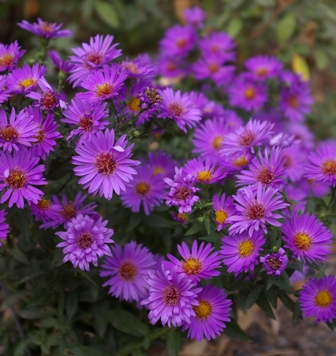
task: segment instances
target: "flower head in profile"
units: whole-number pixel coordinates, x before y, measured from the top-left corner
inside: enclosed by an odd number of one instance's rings
[[[225,236],[222,240],[221,254],[223,258],[223,263],[228,269],[228,273],[233,272],[237,275],[242,272],[248,272],[249,270],[253,271],[255,266],[258,262],[259,257],[260,253],[263,249],[262,248],[266,241],[265,237],[263,235],[262,231],[255,231],[251,234],[249,234],[245,231],[244,233]]]
[[[141,166],[136,169],[137,173],[132,181],[126,184],[126,190],[123,192],[121,192],[121,198],[123,205],[127,207],[132,209],[132,212],[140,212],[140,206],[142,203],[146,215],[149,215],[155,206],[159,206],[163,200],[163,196],[165,195],[165,190],[166,186],[161,175],[152,175],[152,168],[149,166]]]
[[[105,39],[103,35],[96,35],[95,37],[91,37],[89,44],[85,43],[82,44],[82,47],[72,48],[72,50],[75,55],[68,57],[70,58],[69,62],[73,64],[73,67],[71,71],[71,75],[69,77],[69,82],[73,84],[74,87],[78,86],[81,82],[91,71],[96,70],[107,64],[114,59],[120,56],[122,52],[121,50],[116,48],[118,43],[111,44],[114,38],[112,35],[105,35]]]
[[[217,276],[221,273],[216,269],[220,267],[221,259],[217,251],[213,251],[213,247],[210,243],[206,244],[202,242],[199,247],[196,239],[192,245],[190,250],[184,241],[181,245],[177,245],[177,249],[183,260],[180,260],[170,254],[168,254],[169,261],[163,261],[163,264],[167,270],[172,270],[176,265],[177,272],[186,274],[190,278],[196,283],[203,279],[210,279],[215,276]]]
[[[63,263],[70,261],[76,269],[77,265],[82,270],[90,271],[90,263],[97,267],[98,263],[98,259],[104,255],[111,256],[111,251],[108,245],[114,241],[110,238],[114,232],[112,229],[106,228],[108,221],[102,221],[102,218],[96,219],[86,215],[79,214],[78,216],[73,218],[68,224],[65,232],[55,232],[64,241],[58,244],[57,247],[63,247],[64,258],[63,259]]]
[[[11,154],[6,152],[0,152],[0,192],[2,192],[0,203],[2,204],[8,201],[8,206],[11,207],[15,204],[19,208],[24,208],[24,199],[28,202],[37,203],[43,194],[43,192],[35,187],[37,185],[43,185],[48,184],[42,174],[45,168],[43,165],[38,165],[39,158],[31,153],[32,152],[22,147],[19,151],[15,151]]]
[[[48,55],[54,65],[61,71],[65,73],[69,73],[72,69],[73,68],[73,64],[68,61],[61,59],[61,58],[57,51],[53,50],[49,51],[48,50]]]
[[[52,201],[49,199],[45,199],[47,198],[43,197],[36,203],[31,203],[30,205],[30,209],[32,214],[37,221],[40,220],[44,223],[51,220],[59,220],[59,217],[62,211],[62,207],[60,204],[56,204]]]
[[[229,228],[229,233],[240,233],[247,231],[250,236],[252,236],[253,232],[262,229],[266,234],[267,230],[266,225],[267,223],[274,226],[281,226],[281,224],[278,220],[283,216],[273,211],[275,211],[283,209],[289,205],[289,204],[283,202],[282,195],[279,194],[277,189],[274,189],[270,187],[265,187],[258,181],[256,188],[248,186],[239,190],[236,195],[233,196],[237,203],[236,205],[237,213],[226,220],[233,225]]]
[[[213,219],[217,226],[217,231],[221,231],[227,224],[228,226],[227,218],[228,218],[236,213],[236,209],[234,203],[233,205],[233,200],[230,196],[226,197],[225,193],[224,193],[220,196],[217,194],[214,195],[212,199],[213,205],[213,209],[215,214],[215,218]]]
[[[271,78],[277,76],[282,71],[283,65],[278,58],[271,56],[260,55],[248,59],[245,63],[245,67],[249,72],[253,73],[254,77],[258,80],[263,80]]]
[[[103,286],[109,286],[109,294],[117,298],[130,302],[134,301],[138,302],[147,296],[149,286],[144,278],[148,276],[148,272],[153,272],[156,268],[156,261],[154,257],[147,248],[133,241],[132,241],[123,247],[116,243],[111,249],[111,256],[106,257],[100,269],[100,277],[108,278]]]
[[[2,246],[1,240],[5,240],[9,231],[9,225],[6,223],[5,218],[7,214],[8,213],[4,210],[0,210],[0,246]]]
[[[260,262],[264,264],[263,265],[268,275],[279,276],[284,271],[286,267],[288,262],[288,258],[283,248],[281,248],[275,253],[270,253],[265,256],[261,257],[260,258]]]
[[[329,229],[328,229],[318,220],[314,214],[305,213],[299,216],[297,212],[292,212],[291,215],[286,218],[285,223],[282,228],[283,234],[284,246],[293,252],[293,256],[305,262],[325,262],[327,255],[331,253],[332,235]]]
[[[3,45],[5,44],[0,43],[0,72],[5,71],[10,71],[14,69],[18,61],[23,55],[26,51],[21,49],[17,41],[14,42],[8,45]]]
[[[192,307],[199,304],[197,300],[197,295],[201,290],[201,288],[195,288],[193,281],[183,273],[178,273],[176,266],[172,271],[166,270],[163,265],[161,270],[153,271],[149,271],[147,279],[147,283],[149,284],[149,294],[147,298],[140,303],[146,306],[150,311],[148,316],[151,324],[155,324],[160,318],[163,326],[168,325],[168,327],[175,326],[180,326],[185,322],[190,323],[191,316],[197,316]]]
[[[298,300],[300,304],[303,313],[303,317],[307,317],[316,316],[317,322],[321,321],[326,322],[328,321],[332,323],[335,318],[336,314],[336,278],[331,275],[322,277],[321,279],[315,278],[309,279],[309,281],[304,285],[302,290],[299,293],[300,295]]]
[[[216,338],[226,327],[225,322],[230,322],[230,314],[232,301],[228,299],[224,289],[220,289],[215,286],[206,285],[198,295],[197,299],[200,304],[192,307],[196,315],[191,318],[190,323],[185,323],[183,326],[183,331],[188,330],[188,338],[197,340],[201,342],[204,336],[208,340]]]
[[[161,92],[162,100],[161,107],[160,105],[161,112],[157,117],[164,118],[169,118],[174,120],[180,129],[181,129],[185,132],[187,132],[186,126],[191,127],[195,126],[197,122],[201,120],[201,114],[199,110],[195,107],[188,93],[183,93],[179,90],[175,92],[170,88],[166,88]]]
[[[32,24],[25,20],[17,24],[19,27],[36,35],[47,39],[54,38],[67,37],[72,35],[72,31],[67,29],[65,30],[61,30],[62,25],[64,24],[59,24],[47,22],[42,20],[41,18],[38,18],[37,23],[32,23]]]
[[[194,187],[195,181],[195,177],[192,175],[185,175],[182,169],[178,169],[176,166],[175,171],[174,181],[169,178],[164,178],[164,181],[171,187],[168,195],[166,198],[166,205],[171,206],[179,206],[179,213],[182,214],[183,212],[188,213],[192,212],[192,207],[198,200],[199,202],[199,197],[194,194],[201,189]]]
[[[75,166],[74,170],[75,174],[80,177],[79,184],[83,185],[84,189],[88,188],[88,192],[94,195],[98,194],[109,200],[112,198],[114,192],[118,195],[126,189],[125,184],[130,182],[137,173],[133,166],[140,164],[140,161],[131,160],[132,153],[131,151],[133,144],[127,147],[126,135],[121,136],[115,143],[114,130],[107,129],[103,132],[99,131],[91,136],[90,140],[84,141],[75,148],[77,155],[73,156],[72,161]]]

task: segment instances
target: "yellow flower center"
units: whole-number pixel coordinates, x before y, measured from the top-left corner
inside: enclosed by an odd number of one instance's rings
[[[12,65],[14,58],[11,54],[7,53],[5,54],[4,55],[0,57],[0,66],[3,67],[8,67]]]
[[[164,169],[160,167],[155,167],[153,170],[153,174],[154,176],[161,173],[165,173]]]
[[[294,236],[294,246],[300,250],[304,250],[305,251],[309,249],[312,244],[312,239],[305,233],[296,233]]]
[[[242,156],[235,159],[234,158],[233,164],[237,167],[241,167],[246,166],[248,162],[245,156],[243,154]]]
[[[139,99],[135,97],[133,97],[128,103],[127,105],[129,109],[136,113],[140,111],[140,99]]]
[[[150,188],[149,184],[145,183],[146,182],[141,182],[136,185],[136,190],[137,194],[144,196],[148,194],[150,190]]]
[[[125,68],[129,69],[131,73],[136,74],[140,73],[139,72],[139,69],[137,65],[135,63],[129,62],[122,62],[122,67]]]
[[[198,259],[191,257],[189,258],[183,262],[182,267],[183,271],[188,275],[194,275],[199,273],[202,269],[202,261],[201,263]]]
[[[27,181],[26,176],[23,171],[14,169],[10,171],[9,175],[5,180],[9,187],[13,189],[19,189],[24,187]]]
[[[1,138],[6,142],[16,141],[19,136],[19,134],[15,127],[9,126],[8,126],[0,129],[0,138]]]
[[[214,73],[218,72],[218,71],[220,67],[217,63],[210,63],[208,66],[208,68],[210,72],[210,73],[214,74]]]
[[[322,163],[321,168],[323,173],[330,176],[336,174],[336,161],[333,159],[328,159]]]
[[[65,220],[69,220],[76,216],[77,214],[77,210],[75,207],[73,202],[71,201],[69,201],[68,205],[64,205],[64,203],[62,207],[62,211],[60,214]]]
[[[26,79],[25,79],[19,82],[19,86],[21,89],[24,88],[28,88],[34,85],[36,85],[37,81],[32,78],[28,78]]]
[[[97,97],[101,97],[106,95],[110,95],[112,93],[113,89],[113,85],[110,83],[103,83],[105,84],[96,85],[96,95]]]
[[[183,213],[178,213],[177,215],[177,219],[181,221],[186,222],[187,220],[187,215],[184,211]]]
[[[252,241],[250,240],[246,240],[239,243],[239,253],[240,257],[247,257],[251,255],[253,253],[254,249],[254,245]]]
[[[325,307],[329,306],[332,302],[333,301],[331,293],[329,291],[325,290],[326,291],[319,291],[315,298],[315,304],[320,307]]]
[[[212,307],[210,303],[206,300],[200,300],[198,306],[193,306],[193,309],[196,314],[196,317],[201,320],[204,320],[208,318],[208,317],[212,312]]]
[[[197,173],[197,180],[200,182],[210,182],[213,178],[213,176],[211,172],[206,170],[202,171]]]
[[[256,97],[256,92],[254,88],[250,87],[249,87],[245,90],[244,97],[245,95],[245,99],[252,100]]]
[[[265,77],[269,72],[267,68],[261,67],[257,69],[256,73],[258,77]]]
[[[46,199],[42,198],[42,199],[38,201],[37,205],[39,208],[39,209],[43,210],[47,210],[50,206],[50,201]]]
[[[212,142],[212,145],[215,150],[219,150],[220,146],[221,148],[221,142],[222,144],[223,137],[217,136],[217,138],[216,136]]]
[[[224,223],[228,216],[226,212],[224,210],[220,209],[215,212],[215,218],[216,222],[220,224]]]

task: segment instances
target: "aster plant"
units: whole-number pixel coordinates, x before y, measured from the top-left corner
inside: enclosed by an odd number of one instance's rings
[[[326,275],[326,267],[333,250],[333,228],[336,200],[336,141],[332,138],[316,144],[315,136],[304,122],[312,106],[309,84],[298,74],[286,69],[277,57],[263,54],[252,57],[237,66],[236,43],[227,33],[208,31],[204,11],[196,7],[185,12],[186,25],[176,25],[167,30],[159,43],[157,56],[141,54],[134,58],[121,57],[122,49],[112,35],[96,35],[72,50],[66,60],[55,50],[47,51],[50,40],[71,35],[71,31],[39,18],[37,23],[19,22],[20,28],[40,37],[41,51],[35,60],[18,65],[24,52],[19,43],[0,44],[0,260],[4,310],[9,306],[15,323],[3,323],[4,345],[9,354],[110,354],[121,355],[145,353],[165,341],[170,355],[178,355],[181,337],[198,340],[211,340],[222,334],[249,341],[248,335],[240,328],[237,309],[245,311],[256,304],[272,319],[279,301],[292,312],[294,325],[304,317],[314,316],[332,329],[336,326],[335,276]],[[289,279],[297,273],[306,273],[307,269],[316,275],[295,291]],[[57,79],[52,77],[56,67]]]

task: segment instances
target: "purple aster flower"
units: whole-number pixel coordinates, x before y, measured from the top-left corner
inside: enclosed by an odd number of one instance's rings
[[[163,39],[159,43],[160,51],[162,55],[174,57],[183,56],[187,55],[193,48],[195,44],[197,37],[196,32],[194,27],[187,25],[188,26],[175,25],[167,30],[164,35]]]
[[[197,6],[192,7],[194,8],[188,8],[183,11],[183,13],[185,20],[188,24],[196,27],[197,28],[203,28],[203,23],[206,17],[206,13],[199,7]]]
[[[25,146],[29,147],[30,146],[37,141],[36,136],[38,131],[38,127],[31,116],[27,114],[23,109],[17,115],[13,106],[9,119],[7,116],[5,110],[0,110],[0,147],[5,151],[13,152],[11,150],[19,151],[19,148]]]
[[[149,296],[140,303],[145,306],[150,310],[149,317],[151,324],[155,324],[160,318],[163,326],[168,325],[168,327],[175,326],[180,326],[185,322],[190,323],[190,318],[196,315],[193,309],[193,306],[198,305],[197,295],[201,290],[201,288],[195,288],[193,281],[183,273],[178,273],[176,267],[170,271],[166,270],[162,265],[162,270],[153,271],[149,271],[149,276],[146,281],[149,285]]]
[[[56,107],[60,107],[64,109],[66,109],[67,105],[67,103],[61,99],[61,95],[56,92],[45,79],[46,78],[41,78],[37,81],[39,86],[42,91],[42,93],[33,91],[30,91],[26,96],[33,99],[38,101],[37,106],[39,106],[42,110],[53,111]]]
[[[253,73],[254,77],[258,80],[263,80],[271,78],[277,76],[281,71],[283,67],[282,63],[275,57],[263,55],[259,55],[248,59],[245,63],[245,67],[249,72]]]
[[[22,22],[17,24],[19,27],[34,34],[38,36],[44,37],[47,39],[54,38],[67,37],[72,35],[72,31],[67,29],[65,30],[60,30],[60,29],[63,25],[64,24],[60,24],[52,23],[44,21],[40,18],[39,17],[37,23],[32,24],[26,21],[27,20],[22,20]]]
[[[16,66],[17,62],[23,55],[26,51],[21,49],[17,41],[15,41],[7,46],[1,43],[0,44],[0,72],[8,70],[9,71],[13,70]]]
[[[235,214],[236,213],[236,209],[234,203],[233,205],[233,200],[230,196],[226,197],[225,193],[224,193],[220,196],[217,194],[214,195],[212,199],[213,205],[213,209],[215,214],[215,218],[214,221],[217,225],[217,231],[221,231],[224,227],[224,226],[228,225],[227,218]]]
[[[224,178],[228,173],[218,166],[218,162],[212,158],[208,156],[204,160],[200,157],[189,160],[183,167],[183,171],[185,175],[190,175],[195,176],[196,182],[206,184],[212,184],[218,182]]]
[[[214,54],[220,56],[227,61],[230,61],[234,59],[236,55],[232,50],[234,49],[236,45],[233,39],[227,33],[223,32],[212,32],[207,36],[203,39],[199,41],[199,47],[203,57],[210,54]]]
[[[199,305],[193,307],[196,316],[191,317],[190,323],[185,323],[182,330],[184,331],[188,329],[188,338],[197,340],[201,342],[204,336],[208,340],[216,338],[216,335],[220,335],[226,326],[224,322],[230,322],[230,314],[232,302],[227,296],[224,289],[220,289],[215,286],[206,285],[198,295],[197,299],[199,303]]]
[[[49,51],[48,50],[48,55],[52,61],[55,66],[61,71],[65,73],[68,73],[73,69],[74,65],[68,61],[61,59],[61,58],[57,51],[53,50]]]
[[[183,58],[177,57],[173,57],[165,55],[162,55],[157,58],[157,62],[158,72],[163,76],[167,78],[180,78],[186,75],[186,69],[187,65],[185,60]]]
[[[293,211],[299,211],[304,212],[305,208],[310,191],[310,189],[307,193],[300,183],[297,188],[295,186],[291,184],[287,184],[284,189],[287,199],[290,204],[290,210]]]
[[[104,66],[101,70],[92,71],[81,83],[82,87],[88,91],[86,92],[82,92],[77,94],[78,98],[85,100],[100,101],[104,100],[109,99],[118,95],[119,90],[124,86],[124,82],[127,78],[127,74],[125,70],[121,70],[119,64],[113,63],[109,66]]]
[[[220,152],[222,155],[226,155],[228,156],[238,154],[244,154],[248,152],[253,153],[253,147],[261,145],[266,142],[273,133],[272,129],[274,125],[266,121],[262,122],[256,121],[250,119],[246,125],[239,128],[234,132],[227,135],[222,145]]]
[[[217,251],[213,251],[213,247],[210,243],[206,244],[202,242],[199,247],[196,239],[192,245],[191,251],[184,241],[181,245],[177,245],[177,249],[183,260],[180,260],[170,254],[167,255],[170,261],[163,261],[164,267],[168,270],[172,270],[176,266],[178,273],[184,273],[196,283],[203,279],[211,279],[212,277],[220,275],[220,272],[216,269],[220,267],[221,259]]]
[[[170,88],[167,88],[161,92],[162,99],[161,108],[160,106],[161,112],[158,116],[160,118],[169,118],[175,120],[179,128],[187,133],[186,126],[191,127],[195,126],[197,122],[201,120],[201,114],[199,110],[195,108],[192,102],[188,93],[184,93],[182,94],[179,90],[175,92]]]
[[[288,258],[285,254],[285,250],[282,248],[280,248],[277,253],[270,253],[263,257],[260,257],[260,262],[263,263],[265,269],[267,274],[270,275],[276,276],[280,276],[283,271],[284,271],[286,267],[288,262]]]
[[[104,39],[104,35],[97,35],[95,37],[91,37],[89,44],[83,42],[82,47],[73,48],[72,50],[75,55],[69,57],[71,62],[74,66],[71,72],[72,72],[69,78],[69,82],[73,84],[74,87],[78,86],[81,82],[91,71],[96,70],[100,68],[104,65],[121,55],[122,50],[114,48],[119,44],[117,43],[111,45],[114,37],[108,34]]]
[[[237,275],[242,272],[253,271],[255,266],[258,262],[260,251],[264,250],[261,247],[265,244],[266,240],[261,231],[253,231],[252,234],[248,234],[246,231],[240,234],[236,234],[222,238],[222,243],[221,252],[223,260],[224,265],[228,267],[228,273],[234,272],[236,276]]]
[[[7,79],[9,77],[2,75],[0,75],[0,104],[1,104],[7,100],[10,95],[9,90],[8,92]]]
[[[57,244],[57,247],[63,247],[64,258],[63,259],[63,263],[70,261],[76,269],[77,265],[82,270],[90,271],[90,262],[95,266],[98,266],[98,259],[104,255],[111,256],[109,244],[115,242],[110,238],[114,232],[112,229],[106,228],[108,221],[102,221],[102,218],[96,219],[86,215],[79,214],[78,216],[73,218],[67,225],[67,228],[65,232],[55,232],[64,242]]]
[[[58,131],[58,126],[54,119],[53,114],[47,114],[44,120],[43,115],[41,111],[35,106],[28,106],[25,110],[32,118],[34,122],[38,125],[38,130],[36,136],[34,136],[37,141],[33,143],[31,148],[32,154],[35,154],[39,156],[44,160],[46,160],[47,155],[54,150],[54,146],[56,146],[56,139],[63,137]]]
[[[268,100],[267,90],[267,86],[262,82],[255,80],[251,74],[242,73],[234,81],[232,85],[228,89],[228,96],[229,102],[231,106],[243,109],[247,111],[257,111],[261,109]]]
[[[121,62],[121,67],[126,70],[127,74],[129,78],[148,78],[150,79],[154,77],[157,73],[157,69],[153,66],[152,65],[145,62],[140,58],[135,58],[133,61],[127,60]]]
[[[284,131],[285,131],[290,135],[294,135],[295,139],[299,140],[300,145],[304,148],[309,150],[313,148],[315,145],[315,138],[314,134],[310,131],[306,125],[298,122],[289,122],[284,125]]]
[[[213,101],[209,100],[203,93],[194,91],[189,92],[189,98],[193,101],[195,107],[201,111],[201,116],[205,118],[209,118],[214,119],[220,117],[224,117],[227,119],[224,121],[230,121],[235,118],[239,119],[237,115],[234,111],[230,110],[224,110],[222,106]],[[229,126],[231,127],[230,123],[228,122]],[[241,119],[239,123],[242,123]]]
[[[284,247],[288,248],[293,252],[293,256],[306,263],[313,262],[317,263],[322,262],[324,263],[328,254],[331,254],[332,235],[329,229],[328,229],[318,220],[314,214],[305,213],[300,216],[295,212],[292,212],[286,219],[282,228],[283,234],[283,239],[285,243]]]
[[[172,160],[171,156],[166,153],[162,151],[155,151],[153,152],[149,152],[148,155],[149,165],[151,166],[152,170],[152,175],[161,175],[161,177],[166,177],[170,178],[174,176],[175,166],[175,162],[176,161]]]
[[[166,186],[161,175],[153,175],[151,166],[141,166],[136,169],[137,173],[133,180],[126,184],[126,190],[123,192],[121,192],[121,198],[123,205],[129,208],[132,208],[132,212],[136,213],[140,211],[140,206],[142,202],[146,216],[147,214],[148,216],[155,206],[159,206],[162,202],[165,191]]]
[[[249,165],[249,170],[243,170],[241,174],[237,175],[237,185],[251,185],[255,186],[259,182],[264,186],[269,186],[280,189],[285,183],[284,178],[286,169],[284,163],[285,165],[285,160],[284,153],[283,149],[278,147],[273,148],[270,150],[266,148],[264,152],[264,155],[259,151],[257,158],[254,158]]]
[[[18,208],[24,208],[24,200],[25,198],[28,202],[37,203],[43,194],[43,192],[35,187],[37,185],[45,185],[47,183],[42,175],[45,167],[42,165],[37,165],[40,159],[34,155],[28,150],[22,147],[19,151],[14,151],[12,155],[6,152],[0,152],[0,190],[2,194],[0,202],[1,204],[9,200],[8,205],[11,208],[15,203]]]
[[[309,179],[319,182],[325,183],[329,185],[336,186],[336,140],[331,140],[333,141],[323,142],[316,146],[316,152],[311,152],[308,157],[309,162],[304,168],[305,172],[305,176]]]
[[[229,157],[225,156],[220,157],[219,162],[223,168],[232,173],[237,171],[241,171],[243,168],[247,167],[252,160],[254,156],[253,157],[251,153],[246,152],[243,154],[237,154],[230,156]]]
[[[95,134],[97,131],[101,131],[107,126],[109,122],[103,119],[108,118],[108,112],[106,108],[107,103],[95,102],[91,102],[86,100],[82,100],[77,98],[78,99],[73,99],[67,109],[68,110],[63,111],[64,118],[61,119],[62,122],[72,125],[76,125],[78,127],[76,129],[72,129],[67,139],[70,140],[73,136],[79,135],[80,137],[79,143],[89,138],[91,134]]]
[[[134,240],[124,246],[124,248],[118,244],[114,245],[111,249],[112,255],[105,258],[104,262],[101,266],[100,277],[107,277],[108,279],[102,286],[110,286],[108,293],[113,296],[129,302],[135,301],[138,302],[144,299],[148,294],[148,290],[149,286],[144,278],[148,276],[148,272],[154,272],[156,269],[156,261],[148,249],[140,244],[137,244]]]
[[[227,219],[227,223],[233,223],[229,229],[229,233],[241,233],[244,231],[248,231],[248,233],[251,237],[254,231],[259,231],[260,227],[267,234],[266,222],[274,226],[281,226],[281,223],[277,220],[283,217],[279,214],[273,212],[282,209],[289,205],[289,204],[283,202],[282,195],[279,194],[277,189],[263,186],[259,181],[255,189],[250,186],[248,186],[239,190],[236,195],[233,196],[237,202],[236,207],[238,214],[232,216]]]
[[[313,103],[313,99],[311,96],[309,85],[308,83],[304,82],[300,79],[298,79],[298,82],[294,83],[292,86],[284,88],[281,93],[280,104],[280,108],[284,116],[290,120],[295,122],[299,121],[303,121],[305,119],[305,115],[311,113],[311,107]]]
[[[331,275],[329,276],[325,276],[321,279],[315,278],[310,279],[303,287],[303,289],[299,292],[300,294],[298,301],[299,301],[301,308],[304,317],[310,317],[315,315],[318,323],[321,321],[326,322],[328,321],[332,323],[335,318],[336,314],[336,278]]]
[[[296,182],[302,178],[304,171],[297,168],[304,166],[307,161],[307,155],[304,149],[301,145],[295,144],[284,149],[283,155],[285,159],[284,164],[285,169],[285,174],[291,182]]]
[[[199,197],[194,194],[201,189],[194,187],[195,181],[195,177],[191,175],[184,175],[183,170],[176,167],[175,170],[176,173],[173,180],[164,177],[164,181],[171,186],[170,192],[166,198],[166,205],[171,206],[179,206],[179,213],[181,214],[184,212],[189,213],[192,211],[192,207],[198,200],[199,202]]]
[[[38,64],[36,64],[31,67],[25,64],[24,64],[22,68],[17,68],[12,71],[8,76],[7,84],[9,92],[15,94],[26,94],[38,87],[38,81],[45,75],[46,71],[46,67]]]
[[[59,220],[59,216],[62,211],[62,206],[58,204],[52,203],[49,199],[45,199],[43,196],[36,204],[32,203],[31,202],[30,207],[32,214],[35,218],[36,221],[40,220],[45,223],[46,222],[50,220]]]
[[[7,214],[8,213],[4,210],[0,210],[0,246],[2,246],[1,240],[5,240],[9,231],[9,225],[5,222],[5,218]]]
[[[76,175],[81,177],[78,183],[83,185],[84,189],[88,188],[88,192],[94,195],[98,194],[109,200],[112,198],[114,191],[118,196],[121,190],[125,191],[125,184],[133,179],[133,175],[137,174],[136,170],[130,166],[141,164],[139,161],[131,160],[132,153],[131,151],[133,144],[127,147],[126,135],[121,136],[114,144],[115,137],[114,130],[107,129],[103,132],[98,132],[92,135],[90,140],[84,141],[79,145],[75,149],[77,156],[73,156],[72,161],[75,166],[74,171]]]
[[[86,205],[83,204],[85,199],[88,197],[81,192],[78,192],[74,200],[69,200],[66,195],[63,194],[61,200],[56,196],[53,196],[49,206],[53,206],[52,210],[58,211],[58,216],[51,219],[40,226],[42,228],[46,228],[51,227],[55,229],[63,223],[66,229],[68,223],[74,218],[81,214],[82,215],[87,215],[93,218],[97,218],[98,214],[93,210],[97,207],[96,203],[90,203]],[[47,203],[42,202],[43,206]]]
[[[188,215],[185,213],[180,213],[182,214],[175,212],[173,212],[173,219],[178,222],[182,224],[187,224],[188,222]]]

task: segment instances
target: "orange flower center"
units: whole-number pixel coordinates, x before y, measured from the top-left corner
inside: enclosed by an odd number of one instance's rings
[[[110,152],[103,152],[98,154],[95,161],[95,165],[99,174],[109,175],[111,174],[115,171],[117,167],[117,163],[113,156]]]
[[[305,233],[296,233],[294,236],[294,243],[295,247],[301,250],[305,251],[309,249],[312,244],[312,239]]]
[[[256,96],[256,92],[254,88],[250,87],[249,87],[245,90],[244,95],[245,99],[249,100],[253,100]]]
[[[103,83],[105,84],[96,85],[96,96],[99,97],[110,95],[113,91],[114,86],[110,83]]]
[[[42,199],[38,201],[37,205],[40,210],[45,210],[49,209],[50,205],[50,201],[46,199],[42,198]]]
[[[137,97],[133,97],[128,103],[127,105],[129,108],[131,110],[136,113],[140,111],[140,99],[136,98]]]
[[[119,269],[119,274],[120,278],[124,281],[130,282],[134,281],[135,277],[137,276],[138,272],[137,268],[135,264],[129,261],[123,261],[120,266]]]
[[[219,150],[219,149],[221,146],[222,140],[223,142],[223,137],[219,136],[217,136],[213,139],[212,144],[212,145],[215,150]]]
[[[287,100],[287,102],[290,107],[294,109],[297,109],[298,108],[300,104],[299,99],[295,96],[291,95]]]
[[[55,95],[52,91],[49,91],[45,93],[41,99],[41,102],[46,109],[53,109],[55,105],[56,105],[58,100],[57,99]]]
[[[11,142],[16,141],[19,136],[19,134],[15,127],[9,126],[8,126],[0,129],[0,137],[6,142]]]
[[[319,291],[316,296],[315,299],[315,304],[318,306],[323,308],[328,306],[332,303],[333,299],[331,293],[327,290],[323,291]]]
[[[264,167],[260,169],[257,176],[257,181],[261,182],[264,186],[265,185],[272,183],[275,177],[275,175],[268,167]]]
[[[93,126],[93,119],[92,117],[88,115],[83,115],[79,120],[78,126],[84,131],[89,132],[92,130]]]
[[[13,63],[14,57],[9,53],[5,53],[4,55],[0,57],[0,67],[10,67]]]
[[[197,173],[197,180],[200,182],[206,182],[206,183],[210,182],[213,178],[213,176],[211,172],[206,170],[204,170],[202,171]]]
[[[11,170],[8,177],[4,179],[6,180],[5,181],[10,188],[15,189],[19,189],[24,187],[26,183],[27,180],[25,175],[24,172],[18,169],[14,169],[12,170]]]
[[[333,159],[328,159],[322,163],[321,168],[323,173],[329,176],[336,174],[336,161]]]
[[[228,216],[226,212],[224,210],[220,209],[215,212],[215,219],[217,223],[222,224],[224,223]]]
[[[191,257],[182,263],[182,268],[184,272],[188,275],[195,275],[199,273],[202,269],[202,262],[199,261],[199,260],[192,257]]]
[[[264,77],[268,75],[269,71],[267,68],[261,67],[257,69],[256,73],[258,77]]]
[[[240,257],[247,257],[251,255],[253,253],[254,249],[254,245],[252,241],[250,240],[246,240],[239,243],[239,253]]]
[[[150,192],[150,185],[144,182],[141,182],[136,185],[136,193],[144,197],[145,196]]]
[[[210,314],[211,316],[212,311],[212,307],[208,300],[200,300],[198,306],[193,306],[193,309],[196,314],[197,319],[203,320],[207,319]]]

